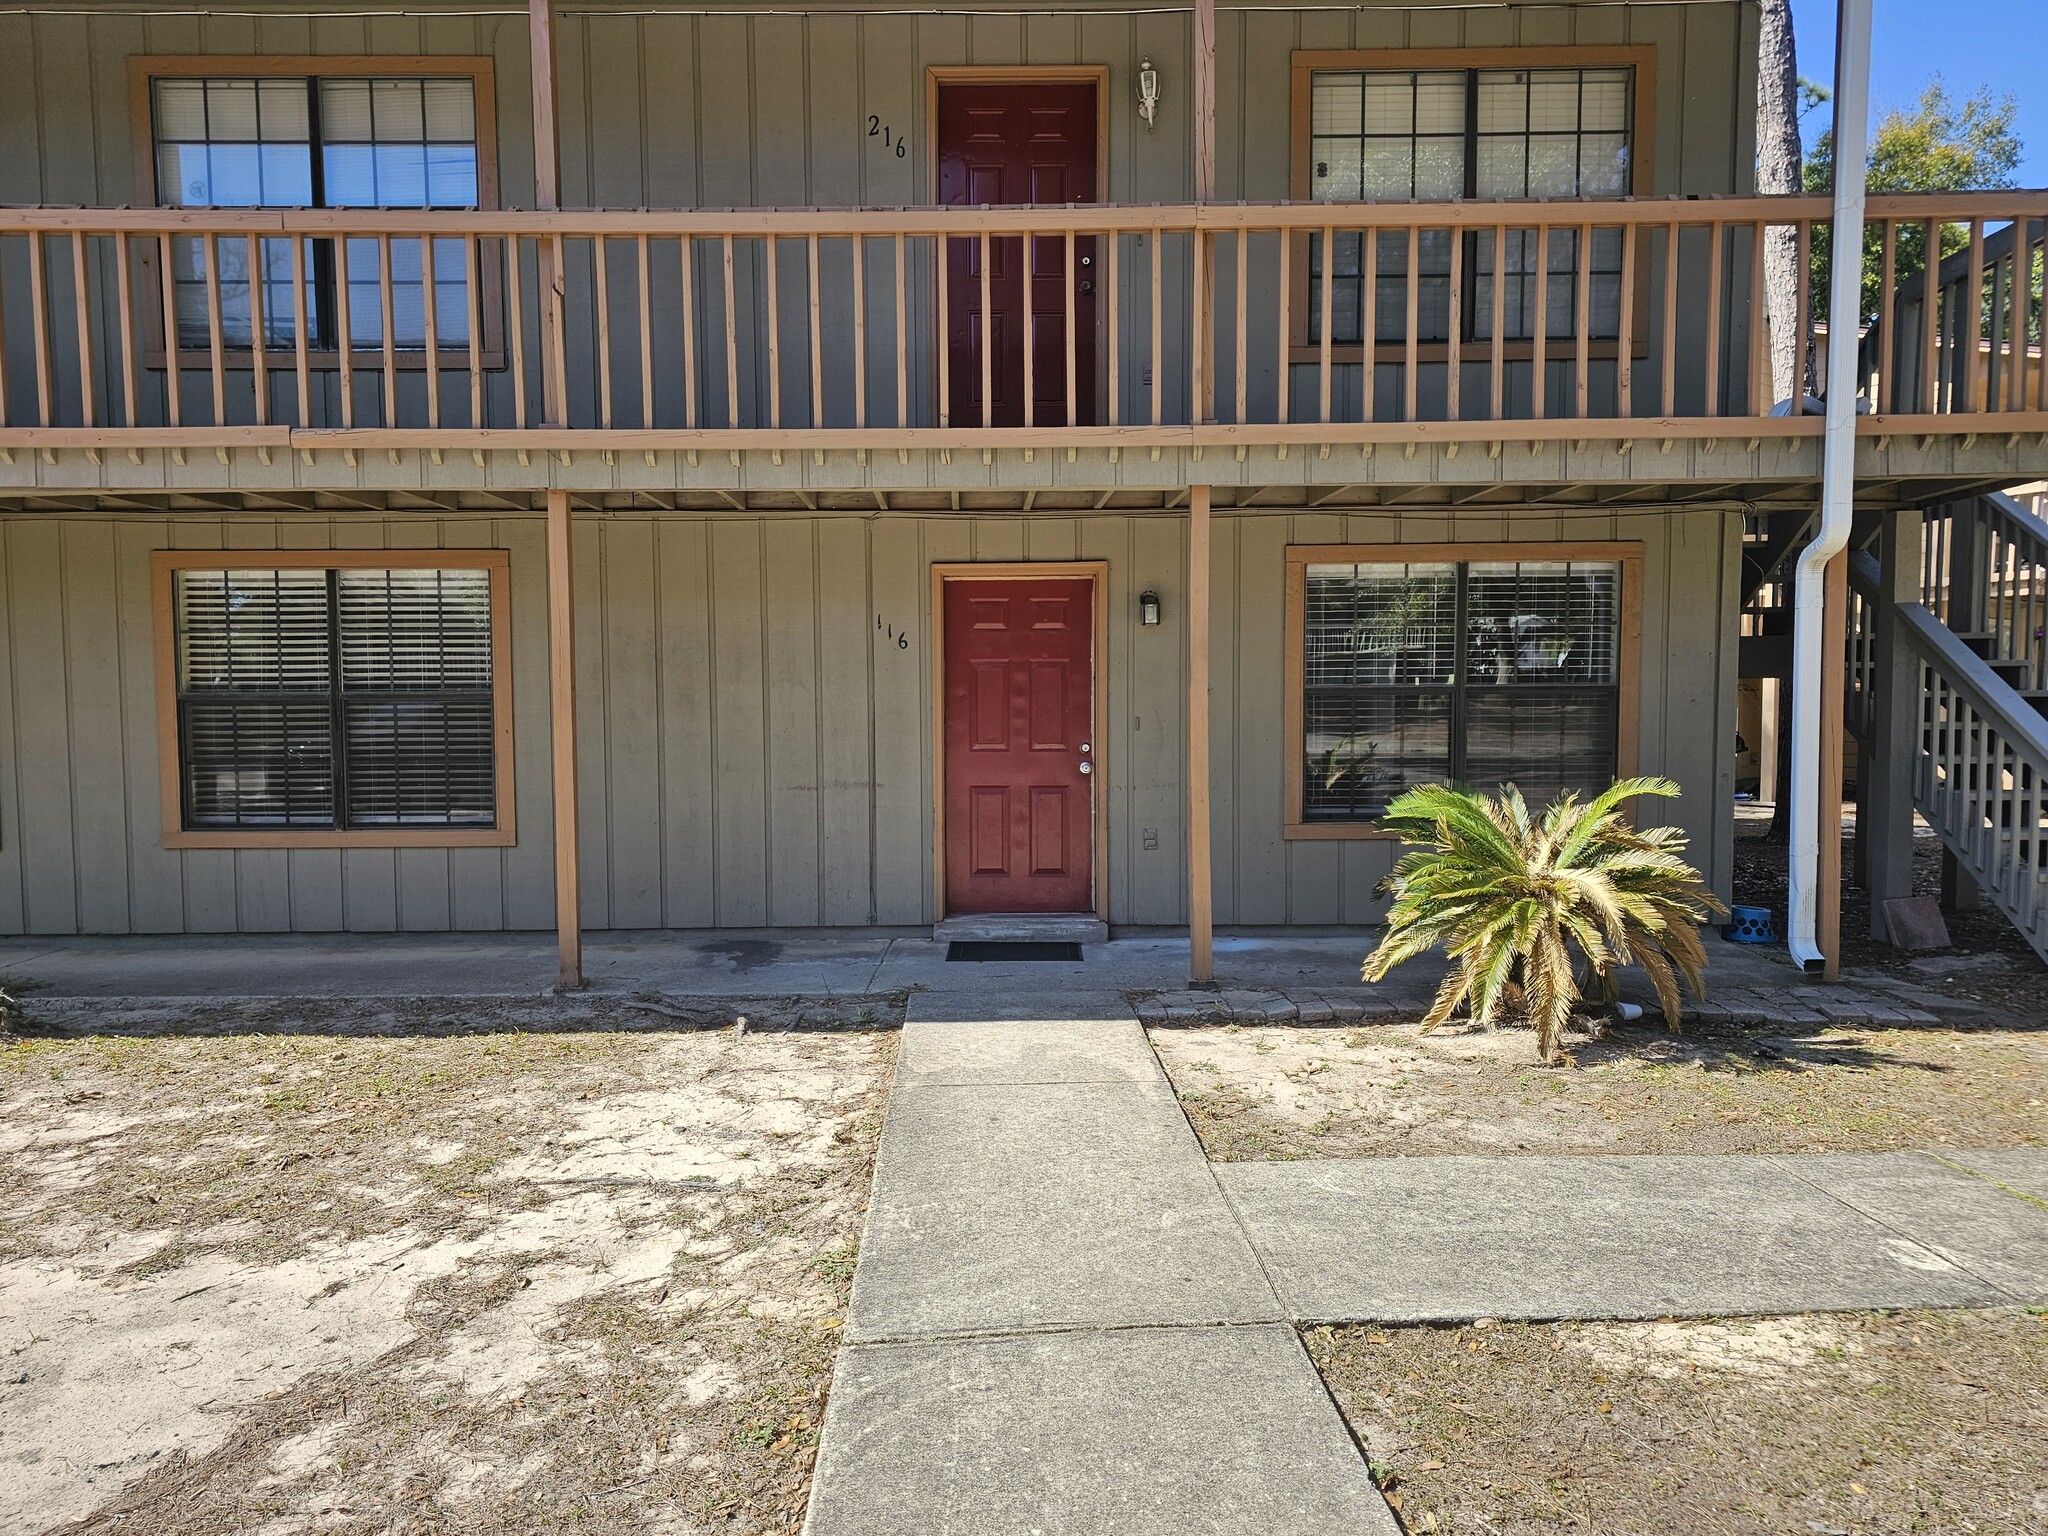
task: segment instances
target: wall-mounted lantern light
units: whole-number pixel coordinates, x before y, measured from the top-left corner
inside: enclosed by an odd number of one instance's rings
[[[1149,589],[1142,592],[1139,598],[1140,621],[1143,626],[1158,626],[1161,622],[1161,601],[1157,592]]]
[[[1150,129],[1156,127],[1156,117],[1160,93],[1159,73],[1148,56],[1141,60],[1137,78],[1137,92],[1139,100],[1139,114]]]

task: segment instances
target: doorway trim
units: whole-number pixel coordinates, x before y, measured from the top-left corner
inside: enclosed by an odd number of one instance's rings
[[[1105,678],[1108,637],[1108,561],[934,562],[931,566],[931,598],[928,629],[931,639],[931,765],[933,921],[943,921],[949,914],[947,903],[945,598],[948,581],[1084,578],[1091,582],[1091,728],[1093,739],[1090,894],[1094,916],[1107,924],[1108,779],[1112,761],[1106,739],[1107,712]]]
[[[1096,203],[1107,203],[1110,166],[1109,131],[1109,66],[1103,65],[1007,66],[931,65],[926,70],[925,130],[927,203],[939,206],[940,152],[938,129],[939,88],[943,84],[1092,84],[1096,91]]]

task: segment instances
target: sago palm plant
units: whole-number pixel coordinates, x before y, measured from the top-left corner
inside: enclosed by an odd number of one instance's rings
[[[1512,784],[1494,798],[1445,786],[1421,786],[1394,799],[1380,823],[1418,850],[1404,855],[1380,888],[1393,897],[1384,937],[1364,963],[1364,979],[1376,982],[1405,960],[1441,947],[1454,963],[1424,1021],[1425,1032],[1439,1028],[1463,1002],[1473,1022],[1488,1029],[1504,1018],[1534,1027],[1540,1058],[1552,1061],[1581,992],[1573,951],[1585,960],[1589,985],[1611,999],[1616,969],[1634,963],[1647,973],[1673,1030],[1680,1020],[1679,976],[1701,997],[1706,956],[1697,925],[1725,910],[1682,856],[1688,839],[1673,826],[1638,831],[1627,821],[1626,802],[1638,796],[1676,797],[1679,788],[1666,778],[1630,778],[1583,803],[1568,793],[1536,817]]]

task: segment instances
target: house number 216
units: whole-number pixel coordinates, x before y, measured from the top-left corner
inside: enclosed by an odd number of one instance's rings
[[[907,157],[907,142],[894,135],[890,125],[882,123],[877,115],[869,114],[867,136],[882,138],[884,149],[892,149],[895,156],[899,158]]]

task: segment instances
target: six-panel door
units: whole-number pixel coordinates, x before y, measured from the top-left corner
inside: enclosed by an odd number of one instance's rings
[[[1015,236],[988,241],[989,287],[986,314],[982,301],[982,241],[964,238],[948,240],[947,343],[950,353],[950,424],[1023,426],[1026,346],[1031,347],[1034,425],[1064,425],[1069,421],[1067,339],[1071,303],[1074,348],[1073,422],[1087,426],[1094,421],[1095,363],[1094,237],[1081,237],[1074,244],[1072,272],[1064,238],[1042,237],[1032,240],[1029,284],[1025,276],[1025,241]],[[937,91],[939,202],[950,206],[1091,203],[1097,200],[1097,101],[1093,84],[942,82]],[[989,402],[982,401],[982,349],[990,350]]]
[[[949,913],[1092,911],[1092,781],[1096,751],[1092,739],[1093,581],[1085,577],[948,580],[943,584],[946,892]]]

